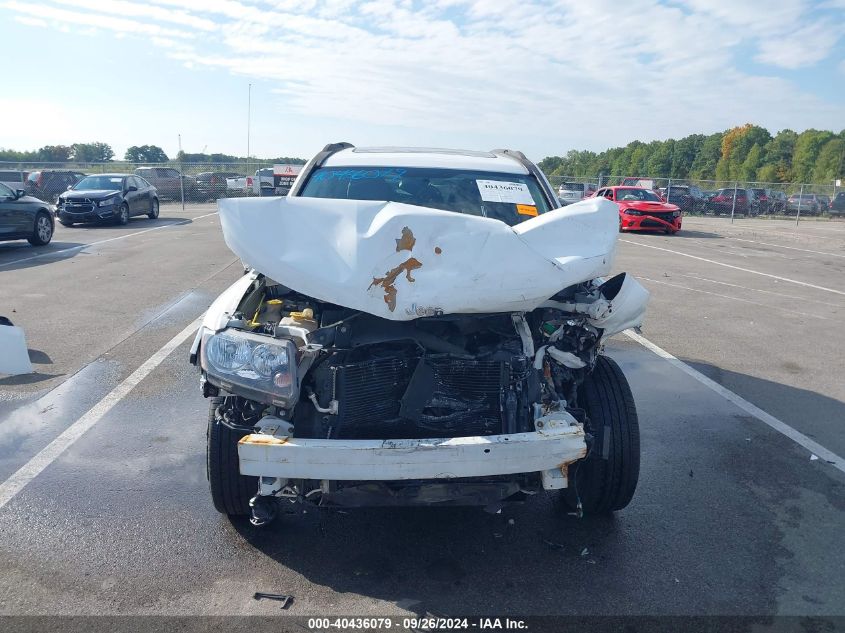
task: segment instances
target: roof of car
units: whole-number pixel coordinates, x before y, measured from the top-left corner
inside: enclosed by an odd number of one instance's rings
[[[378,166],[399,167],[425,167],[472,170],[525,175],[529,173],[527,168],[516,158],[497,153],[466,150],[434,148],[399,147],[358,147],[343,149],[329,156],[325,162],[324,166],[357,166],[374,167]]]
[[[90,174],[90,176],[94,176],[115,177],[124,177],[131,176],[134,174],[120,173],[105,173],[103,174]]]

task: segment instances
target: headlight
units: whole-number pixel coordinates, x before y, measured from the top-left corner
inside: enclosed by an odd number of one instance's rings
[[[100,201],[96,202],[98,207],[110,206],[116,203],[117,203],[118,199],[117,197],[113,197]]]
[[[227,330],[207,337],[202,343],[202,366],[212,383],[230,392],[259,401],[286,407],[291,405],[297,394],[296,367],[296,347],[292,340],[278,339],[237,330]]]
[[[624,212],[626,214],[635,216],[639,216],[643,215],[643,212],[637,210],[629,209],[625,209]]]
[[[224,333],[212,336],[208,342],[207,351],[209,361],[220,371],[229,372],[235,371],[245,366],[250,359],[251,353],[251,349],[248,342],[238,337],[228,335]]]
[[[678,211],[674,211],[672,214],[672,216],[676,218],[680,216],[681,214],[679,210]]]

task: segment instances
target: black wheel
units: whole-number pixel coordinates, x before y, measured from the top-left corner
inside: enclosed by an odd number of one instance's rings
[[[117,223],[121,225],[125,225],[129,223],[130,216],[129,211],[128,204],[124,203],[118,208]]]
[[[216,415],[216,409],[224,402],[224,398],[213,398],[210,402],[207,437],[207,473],[213,504],[218,512],[229,515],[251,515],[249,499],[256,494],[258,489],[258,478],[240,475],[237,444],[246,433],[232,430],[220,423]]]
[[[159,217],[159,213],[160,209],[158,200],[154,198],[151,201],[149,214],[147,214],[150,219],[155,219]]]
[[[40,246],[48,244],[52,239],[54,228],[53,222],[49,214],[44,211],[39,211],[36,216],[32,235],[28,238],[29,244],[36,246]]]
[[[578,391],[578,403],[587,413],[587,430],[593,437],[592,448],[587,457],[570,469],[571,480],[568,488],[564,492],[564,502],[571,509],[576,509],[579,497],[585,514],[606,514],[626,507],[632,499],[638,482],[640,459],[640,444],[637,412],[629,384],[617,363],[606,356],[599,356],[594,370],[584,381]]]

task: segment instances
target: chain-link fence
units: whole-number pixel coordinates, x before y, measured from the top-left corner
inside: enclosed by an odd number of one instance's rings
[[[243,161],[231,163],[183,163],[171,161],[166,163],[144,164],[126,162],[90,163],[20,163],[0,162],[0,182],[15,190],[21,189],[28,194],[54,204],[59,195],[82,180],[86,175],[107,174],[122,174],[140,176],[155,187],[160,200],[187,203],[211,202],[224,197],[285,195],[301,165],[281,165],[268,161]]]
[[[204,203],[227,197],[285,195],[302,165],[281,165],[268,161],[241,161],[229,163],[183,163],[172,161],[166,163],[144,164],[117,161],[105,163],[0,163],[0,183],[55,204],[59,195],[88,175],[111,173],[138,175],[156,187],[161,202]],[[562,203],[568,204],[592,195],[601,188],[612,186],[634,186],[653,190],[658,197],[680,207],[686,214],[743,217],[796,218],[807,217],[845,218],[845,189],[832,182],[827,184],[773,183],[664,178],[643,176],[631,177],[601,175],[595,178],[553,175],[549,177]]]
[[[548,178],[555,188],[562,203],[568,204],[594,194],[601,188],[615,186],[642,187],[653,191],[660,199],[675,204],[687,214],[740,217],[759,217],[793,219],[815,217],[845,218],[845,189],[833,182],[828,184],[798,183],[775,183],[686,179],[674,179],[643,176],[639,177],[605,176],[594,178],[554,175]]]

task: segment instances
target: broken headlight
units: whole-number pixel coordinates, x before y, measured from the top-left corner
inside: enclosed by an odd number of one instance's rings
[[[202,343],[202,365],[211,383],[228,391],[248,398],[281,406],[288,406],[296,396],[296,347],[292,340],[277,339],[238,330],[225,330],[209,336]]]

